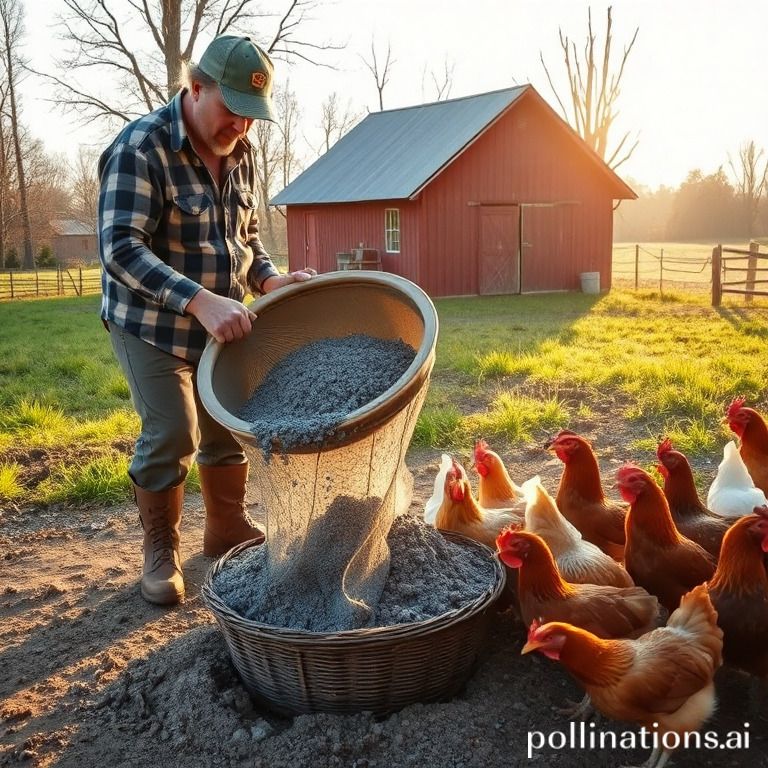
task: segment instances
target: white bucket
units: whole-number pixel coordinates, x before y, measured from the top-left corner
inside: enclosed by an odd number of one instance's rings
[[[588,272],[580,273],[581,287],[582,292],[586,294],[600,294],[600,272],[594,272]]]

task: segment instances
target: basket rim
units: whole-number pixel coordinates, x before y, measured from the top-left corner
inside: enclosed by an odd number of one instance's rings
[[[306,295],[356,285],[363,285],[370,288],[383,288],[399,295],[416,309],[424,324],[424,333],[421,344],[409,366],[393,384],[371,401],[349,413],[344,420],[335,426],[333,433],[321,441],[304,444],[288,448],[273,440],[273,448],[277,453],[286,454],[312,453],[323,449],[340,447],[380,427],[410,402],[415,394],[430,377],[435,360],[435,348],[439,323],[436,309],[430,298],[418,285],[398,275],[368,271],[359,271],[355,273],[342,273],[334,272],[318,275],[311,280],[290,284],[260,297],[249,306],[258,316],[265,316],[271,309]],[[224,345],[211,337],[205,346],[198,368],[198,389],[201,401],[213,418],[240,438],[248,441],[253,435],[250,423],[236,416],[221,403],[213,387],[213,374]]]
[[[235,546],[217,560],[208,570],[201,586],[201,595],[205,604],[219,621],[248,634],[299,645],[324,646],[334,646],[354,644],[370,644],[408,639],[442,630],[481,612],[494,603],[503,591],[506,581],[506,571],[490,547],[466,536],[449,530],[437,529],[448,540],[475,548],[482,553],[487,553],[493,565],[495,578],[489,587],[478,596],[460,607],[436,616],[418,621],[378,627],[366,627],[335,632],[321,632],[292,628],[282,628],[245,618],[226,605],[213,588],[213,580],[227,562],[253,546],[259,546],[256,540],[247,541]]]

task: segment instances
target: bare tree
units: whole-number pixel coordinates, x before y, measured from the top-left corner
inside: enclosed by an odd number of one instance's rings
[[[39,256],[39,246],[46,242],[50,243],[52,233],[51,220],[63,216],[67,216],[71,198],[69,189],[66,157],[62,155],[49,155],[45,152],[42,142],[27,134],[23,139],[23,149],[29,182],[27,195],[30,224],[35,235],[35,248]]]
[[[298,102],[294,92],[287,87],[276,90],[274,100],[278,119],[276,123],[265,121],[256,121],[251,130],[251,136],[257,156],[257,167],[259,191],[259,216],[264,230],[264,241],[268,250],[274,251],[281,247],[282,232],[278,233],[278,229],[284,229],[284,222],[280,221],[278,226],[274,217],[275,209],[282,215],[283,210],[270,208],[269,202],[278,184],[287,185],[293,176],[296,164],[295,139],[299,116]]]
[[[766,182],[768,174],[768,161],[763,160],[765,153],[763,149],[758,149],[753,139],[740,145],[738,156],[738,167],[729,154],[729,165],[732,171],[735,182],[736,194],[742,206],[742,213],[747,236],[751,239],[754,230],[761,198],[766,188]]]
[[[553,83],[552,77],[541,53],[540,58],[550,85],[565,118],[570,123],[589,146],[614,170],[630,157],[640,140],[636,138],[629,147],[630,132],[625,133],[614,149],[609,150],[609,135],[616,117],[621,82],[627,60],[637,38],[639,27],[635,31],[630,42],[625,48],[618,66],[611,63],[612,31],[612,9],[608,6],[605,36],[602,53],[596,50],[596,39],[592,29],[591,8],[588,12],[588,35],[580,58],[575,42],[558,30],[569,84],[568,102],[570,109],[566,107]]]
[[[293,178],[297,163],[296,142],[296,136],[300,115],[300,111],[296,94],[290,90],[290,84],[286,84],[285,88],[279,90],[276,99],[276,107],[279,117],[278,127],[280,138],[280,157],[281,179],[282,186],[286,186]]]
[[[20,134],[20,112],[16,94],[16,89],[24,63],[20,57],[19,50],[24,31],[23,8],[18,0],[0,0],[0,41],[4,79],[7,84],[7,93],[10,116],[10,129],[16,161],[16,172],[22,220],[23,266],[27,269],[34,269],[34,264],[31,230],[27,201],[27,192]]]
[[[67,0],[63,0],[67,10],[61,20],[63,27],[62,38],[69,47],[67,55],[57,63],[57,70],[67,73],[66,77],[48,73],[39,73],[55,86],[59,94],[52,101],[79,115],[83,122],[98,119],[111,123],[130,120],[167,102],[177,90],[183,61],[188,61],[202,32],[213,30],[215,34],[252,32],[257,23],[265,31],[270,24],[273,31],[262,36],[263,47],[277,57],[295,57],[312,62],[315,52],[338,47],[327,43],[314,43],[299,36],[300,27],[317,4],[317,0],[283,0],[281,13],[261,11],[254,0]],[[77,75],[95,72],[103,73],[103,89],[78,84]]]
[[[435,101],[448,100],[453,83],[453,79],[455,68],[455,62],[449,61],[447,56],[443,63],[443,71],[438,74],[432,67],[427,74],[426,64],[422,74],[422,97],[425,101],[430,99],[426,92],[425,81],[429,79],[435,94]]]
[[[326,152],[346,133],[356,124],[359,119],[360,115],[352,109],[350,101],[348,101],[346,106],[342,109],[339,103],[338,93],[334,91],[324,100],[321,106],[322,115],[320,126],[323,138],[318,154]]]
[[[81,145],[74,161],[69,168],[69,177],[71,193],[70,212],[74,217],[83,222],[95,224],[97,217],[99,186],[99,180],[97,168],[99,154],[98,150]]]
[[[5,108],[7,96],[7,83],[0,82],[0,268],[5,267],[5,255],[8,229],[7,225],[8,215],[7,208],[10,195],[12,158],[10,152],[11,144],[9,140],[10,127]]]
[[[369,61],[361,56],[363,62],[374,78],[378,94],[379,106],[380,111],[384,111],[383,98],[383,92],[388,82],[391,73],[390,67],[395,63],[391,55],[391,42],[387,43],[386,57],[383,65],[380,66],[376,51],[375,40],[371,39],[371,60]]]

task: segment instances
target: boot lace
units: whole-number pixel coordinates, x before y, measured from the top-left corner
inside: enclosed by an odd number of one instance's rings
[[[163,563],[167,562],[176,567],[174,559],[174,539],[171,527],[166,520],[156,520],[149,530],[148,534],[152,542],[153,548],[153,558],[152,569],[154,570]]]

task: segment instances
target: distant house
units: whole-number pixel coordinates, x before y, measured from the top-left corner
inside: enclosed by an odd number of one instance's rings
[[[291,270],[309,265],[323,272],[345,267],[356,256],[372,264],[379,257],[383,269],[411,279],[433,296],[514,293],[578,289],[582,272],[600,272],[602,289],[610,287],[614,200],[637,198],[634,192],[593,152],[529,84],[468,97],[370,114],[269,202],[286,207],[289,262]]]
[[[98,260],[97,240],[95,225],[85,223],[75,219],[57,219],[50,222],[52,233],[52,244],[53,254],[61,266],[76,266],[81,264],[90,263]]]

